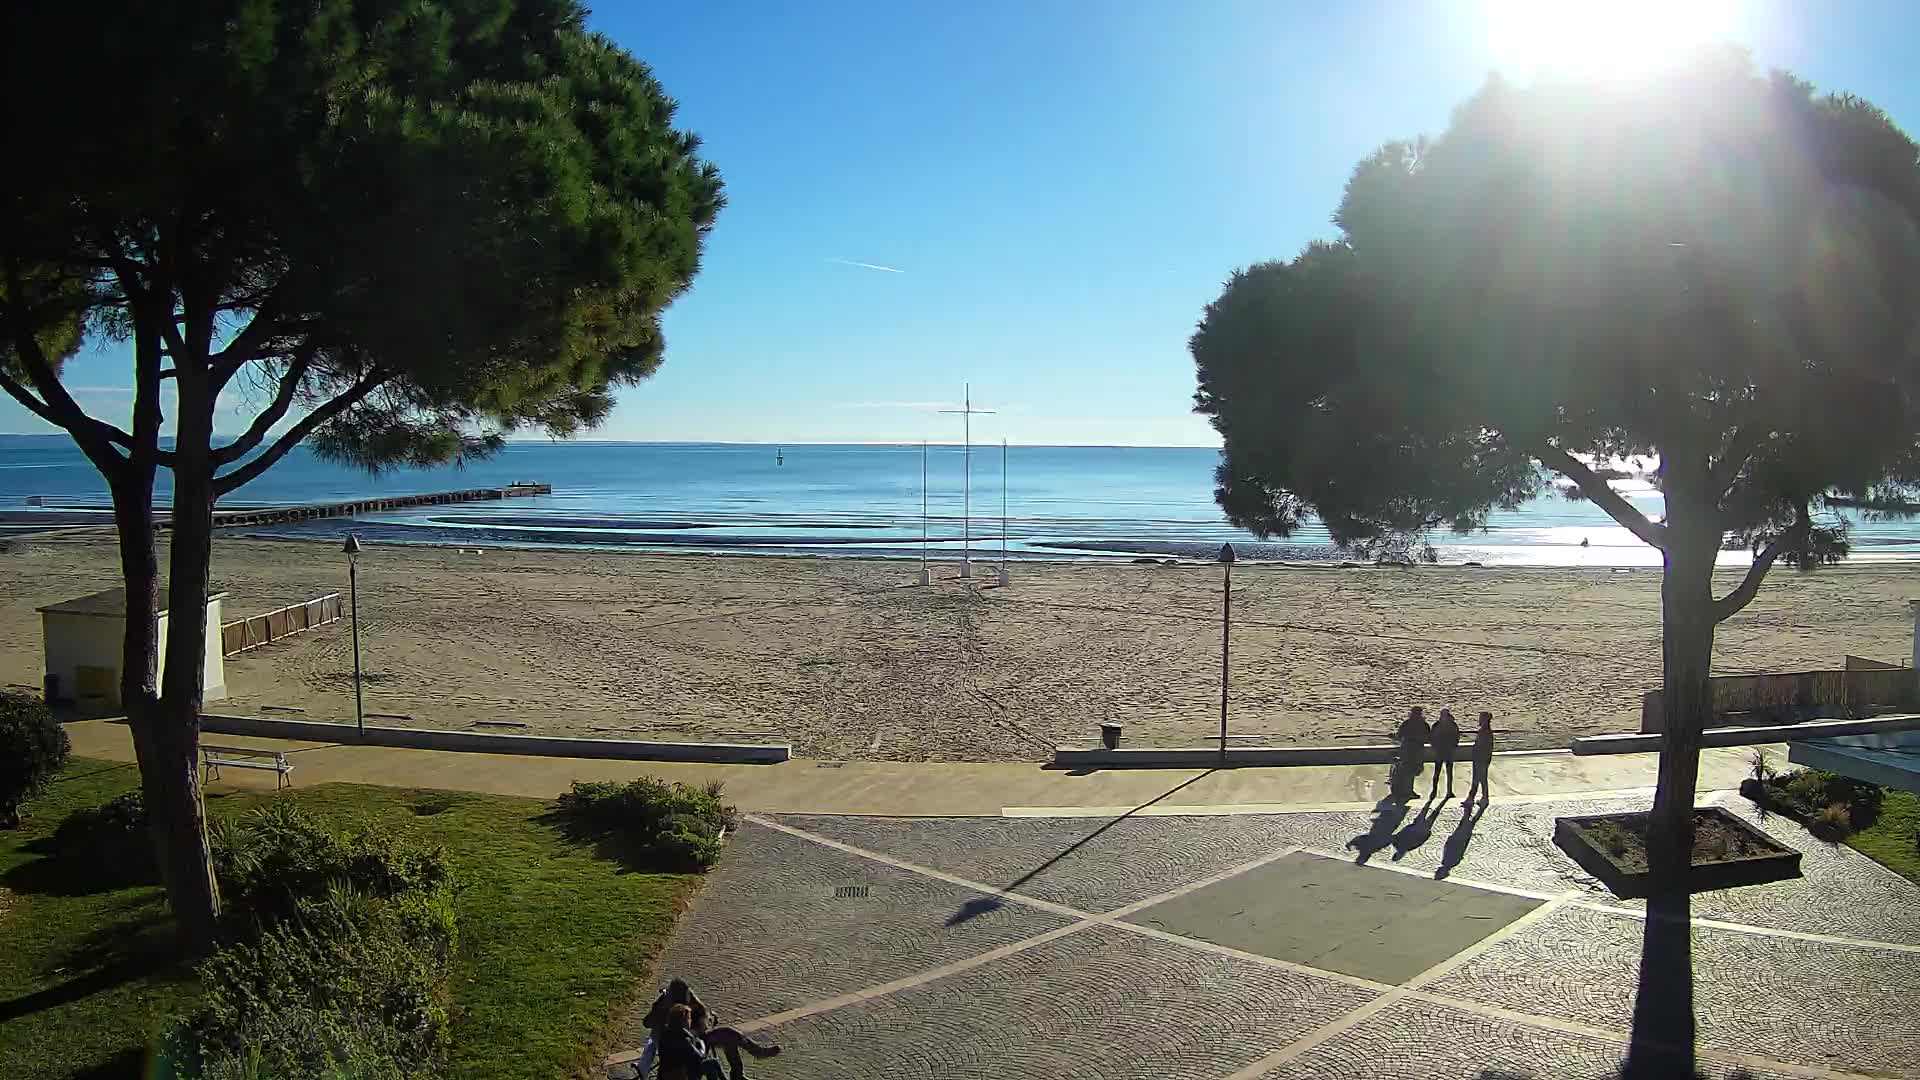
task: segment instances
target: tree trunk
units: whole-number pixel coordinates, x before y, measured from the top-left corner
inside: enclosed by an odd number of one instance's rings
[[[183,943],[197,953],[211,948],[220,902],[209,851],[205,814],[197,770],[199,723],[203,703],[212,519],[211,408],[203,404],[195,408],[192,391],[183,378],[175,453],[170,555],[168,637],[161,691],[150,726],[156,769],[142,764],[161,870]]]
[[[1721,538],[1702,529],[1689,533],[1674,528],[1670,510],[1662,599],[1664,727],[1656,793],[1647,831],[1648,859],[1654,882],[1648,909],[1626,1078],[1693,1076],[1695,1031],[1690,932],[1690,897],[1694,810],[1702,735],[1713,710],[1710,671],[1714,633],[1712,571]]]

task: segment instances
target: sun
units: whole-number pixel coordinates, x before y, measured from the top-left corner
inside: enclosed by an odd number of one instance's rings
[[[1740,3],[1736,0],[1483,0],[1488,44],[1496,66],[1513,76],[1553,73],[1628,78],[1658,68],[1703,45],[1734,37],[1739,29]]]

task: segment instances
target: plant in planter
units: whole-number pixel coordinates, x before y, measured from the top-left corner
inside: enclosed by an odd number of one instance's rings
[[[1759,779],[1751,776],[1741,784],[1741,793],[1766,811],[1775,812],[1799,822],[1820,838],[1835,842],[1856,831],[1869,827],[1878,819],[1884,799],[1884,790],[1875,785],[1833,773],[1810,769],[1803,769]]]
[[[1800,875],[1801,853],[1776,842],[1760,830],[1719,807],[1704,807],[1695,809],[1690,889],[1695,891],[1769,882]],[[1649,814],[1642,812],[1556,818],[1554,842],[1583,868],[1621,897],[1648,896],[1653,882],[1647,835]]]
[[[9,829],[18,827],[20,805],[43,791],[47,783],[65,764],[70,752],[70,743],[65,731],[44,704],[37,699],[18,694],[0,693],[0,828]]]

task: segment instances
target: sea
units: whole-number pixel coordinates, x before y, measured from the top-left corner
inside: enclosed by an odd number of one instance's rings
[[[1289,537],[1262,539],[1229,524],[1213,500],[1217,449],[1161,447],[745,444],[526,441],[510,443],[495,456],[458,467],[397,470],[377,475],[327,462],[303,447],[221,503],[221,509],[310,504],[531,482],[551,484],[551,495],[425,507],[238,530],[250,536],[339,540],[352,531],[365,543],[633,550],[909,559],[1070,560],[1215,559],[1228,542],[1242,560],[1331,562],[1349,559],[1314,522]],[[1432,540],[1442,563],[1628,568],[1658,566],[1658,555],[1591,504],[1549,494],[1516,511],[1495,513],[1484,530],[1465,535],[1437,532]],[[15,534],[103,519],[109,496],[100,476],[65,436],[0,435],[0,529]],[[1920,560],[1920,521],[1855,521],[1853,560]],[[1615,486],[1643,511],[1659,516],[1661,495],[1643,480],[1616,481]],[[171,494],[164,468],[157,495],[163,507]],[[1742,564],[1751,556],[1735,550],[1723,555],[1726,564]]]

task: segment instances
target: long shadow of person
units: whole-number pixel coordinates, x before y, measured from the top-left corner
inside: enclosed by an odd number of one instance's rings
[[[1390,841],[1394,849],[1393,860],[1398,862],[1410,851],[1423,845],[1431,836],[1433,824],[1450,796],[1441,798],[1437,801],[1431,796],[1414,819],[1392,836]]]
[[[1435,880],[1444,880],[1463,859],[1475,827],[1486,811],[1487,803],[1483,801],[1477,804],[1470,800],[1463,805],[1463,816],[1444,843],[1441,863],[1434,873]]]
[[[1400,824],[1405,818],[1410,803],[1395,793],[1391,793],[1375,805],[1375,816],[1367,832],[1354,837],[1347,842],[1346,848],[1357,852],[1356,864],[1363,864],[1373,855],[1390,844]]]

